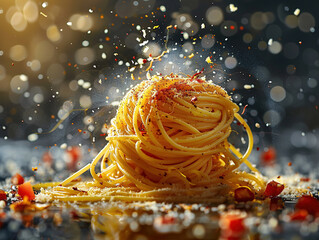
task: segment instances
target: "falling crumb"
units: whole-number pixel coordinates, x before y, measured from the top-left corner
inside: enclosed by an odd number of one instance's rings
[[[298,7],[296,10],[295,8],[294,15],[297,16],[300,14],[300,9]]]
[[[268,46],[271,46],[273,43],[273,39],[271,37],[268,41]]]
[[[47,18],[47,15],[42,12],[40,12],[41,15]]]
[[[207,57],[205,60],[208,64],[212,64],[213,63],[210,58],[211,57]]]
[[[238,10],[238,6],[237,8],[234,4],[230,4],[229,7],[230,11],[232,12],[236,12]]]
[[[190,59],[194,57],[194,53],[191,54],[187,57],[190,58]]]
[[[250,85],[246,84],[244,86],[245,89],[250,89],[254,88],[254,85]]]

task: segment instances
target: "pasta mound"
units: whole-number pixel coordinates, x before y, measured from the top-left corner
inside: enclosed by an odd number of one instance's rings
[[[80,185],[81,189],[87,190],[88,194],[71,193],[67,194],[78,201],[93,201],[92,196],[101,196],[93,199],[114,199],[130,201],[138,200],[197,201],[220,202],[225,200],[224,195],[232,195],[235,189],[241,186],[249,187],[256,195],[263,189],[264,184],[258,172],[247,160],[253,145],[252,134],[247,124],[238,113],[239,108],[231,99],[224,89],[210,82],[197,78],[183,78],[172,75],[164,77],[155,76],[150,80],[143,81],[128,92],[121,102],[116,115],[113,119],[106,138],[108,142],[106,146],[92,162],[80,173],[89,168],[94,181]],[[244,127],[248,135],[249,142],[247,151],[243,155],[227,140],[232,130],[231,127],[235,117]],[[68,192],[67,187],[59,187],[48,193],[57,199],[55,192],[63,191]],[[242,163],[246,164],[253,173],[237,170]],[[101,172],[96,174],[95,167],[101,159]],[[63,186],[70,182],[72,178],[62,182]]]

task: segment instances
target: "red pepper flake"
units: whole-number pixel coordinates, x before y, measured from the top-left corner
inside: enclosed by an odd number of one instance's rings
[[[201,68],[203,69],[199,72],[194,74],[191,78],[192,81],[195,77],[198,78],[196,77],[204,72],[204,68]]]
[[[296,204],[295,209],[300,210],[306,210],[307,212],[315,217],[319,217],[319,201],[315,198],[311,196],[302,196],[298,201]]]
[[[0,200],[2,200],[6,201],[7,200],[7,196],[5,191],[0,189]]]
[[[143,64],[147,63],[147,59],[143,59]]]
[[[242,116],[244,114],[246,109],[248,105],[246,104],[244,107],[244,108],[241,114]]]
[[[288,166],[292,166],[292,163],[290,162],[288,162]]]
[[[141,123],[139,127],[139,130],[143,137],[146,133],[145,127],[143,123]]]
[[[245,202],[254,200],[255,197],[253,192],[251,191],[249,187],[243,186],[238,188],[234,191],[234,196],[236,201],[239,202]]]
[[[284,185],[279,183],[275,181],[272,181],[267,184],[266,189],[264,193],[264,196],[269,197],[275,197],[279,195],[284,189]]]
[[[276,156],[276,151],[273,147],[269,147],[269,149],[268,150],[263,152],[260,157],[263,164],[266,165],[271,165],[275,162]]]
[[[18,173],[16,173],[13,177],[12,175],[11,182],[13,185],[19,185],[24,183],[24,178]]]
[[[197,97],[195,96],[194,95],[191,99],[192,104],[193,103],[197,101]]]

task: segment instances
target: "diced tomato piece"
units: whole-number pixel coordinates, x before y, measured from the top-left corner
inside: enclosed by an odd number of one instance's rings
[[[0,189],[0,200],[2,200],[6,201],[7,200],[7,196],[5,192],[5,191]]]
[[[308,177],[304,178],[303,176],[301,179],[300,177],[300,181],[305,182],[309,182],[310,180],[310,178]]]
[[[18,186],[18,193],[23,199],[26,195],[30,201],[34,199],[35,199],[35,194],[34,194],[32,186],[30,182],[26,182]]]
[[[302,196],[298,201],[296,204],[295,208],[298,210],[305,210],[310,214],[316,217],[319,217],[319,201],[313,197],[311,196]]]
[[[175,224],[176,222],[176,218],[172,216],[170,216],[166,215],[162,217],[161,220],[162,224]]]
[[[303,209],[301,209],[296,211],[291,215],[290,216],[290,220],[293,221],[302,221],[306,220],[309,215],[308,211]]]
[[[69,169],[71,169],[75,168],[75,167],[77,163],[80,159],[82,155],[81,152],[81,148],[80,148],[76,146],[72,146],[74,147],[69,147],[66,152],[68,154],[69,158],[69,162],[67,164]]]
[[[53,162],[53,158],[51,153],[49,152],[44,152],[42,156],[42,161],[47,164],[51,166]]]
[[[11,183],[15,185],[19,185],[24,183],[24,178],[18,173],[16,173],[13,177],[12,175],[11,182]]]
[[[277,153],[276,155],[276,150],[272,147],[271,146],[268,150],[263,152],[260,157],[263,164],[266,165],[272,165],[275,161],[276,157]]]
[[[224,239],[240,239],[246,232],[247,228],[244,222],[246,215],[245,213],[241,212],[228,212],[230,213],[223,214],[220,219],[219,224],[221,228],[221,238]]]
[[[238,188],[234,191],[234,196],[236,201],[239,202],[245,202],[254,200],[255,196],[253,192],[251,191],[249,187],[243,186]]]
[[[275,197],[279,195],[284,189],[284,185],[279,183],[275,181],[272,181],[267,184],[266,189],[264,193],[264,196],[269,197]]]

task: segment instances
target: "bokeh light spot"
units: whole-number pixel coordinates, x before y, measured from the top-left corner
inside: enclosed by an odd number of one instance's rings
[[[15,12],[11,18],[10,23],[15,30],[20,32],[25,30],[27,26],[27,22],[24,17],[22,13],[20,12]]]
[[[214,46],[215,42],[215,37],[211,34],[207,34],[202,38],[201,43],[202,47],[206,49],[208,49]]]
[[[304,13],[301,13],[298,19],[298,25],[300,30],[304,32],[310,32],[313,27],[314,29],[315,25],[315,19],[312,14],[311,14],[307,12],[302,12]]]
[[[20,74],[22,75],[15,75],[12,79],[11,78],[10,85],[12,92],[19,94],[23,93],[24,92],[28,89],[29,85],[28,81],[28,77],[26,75]]]
[[[212,6],[214,7],[210,7],[206,12],[206,18],[209,24],[214,25],[218,25],[223,21],[224,17],[224,15],[222,9],[216,6]]]
[[[75,53],[75,60],[78,64],[83,65],[87,65],[91,63],[95,60],[95,53],[93,49],[89,48],[79,48]]]
[[[56,25],[52,25],[48,27],[46,31],[46,34],[49,40],[53,41],[51,42],[56,42],[60,40],[61,38],[61,34]]]
[[[236,67],[237,65],[237,59],[234,57],[227,57],[225,60],[225,65],[228,69],[232,69]]]
[[[282,48],[282,47],[281,43],[277,41],[273,41],[271,45],[268,46],[268,48],[269,52],[273,54],[277,54],[281,52]]]
[[[280,102],[284,100],[286,96],[286,91],[283,87],[279,86],[277,86],[273,87],[270,91],[270,96],[272,100],[276,102]]]
[[[91,97],[87,95],[82,95],[79,100],[79,102],[81,106],[81,107],[86,108],[87,108],[91,107],[92,103]]]
[[[32,1],[29,1],[24,5],[23,9],[23,13],[24,17],[27,21],[31,23],[36,21],[38,18],[39,14],[38,7],[36,3]]]
[[[277,111],[273,110],[269,110],[263,115],[263,119],[266,124],[270,124],[272,127],[276,126],[280,123],[281,119],[281,117],[279,113]]]
[[[12,47],[11,46],[9,53],[10,58],[14,61],[24,61],[22,60],[26,59],[27,55],[27,50],[25,46],[21,45],[16,45]]]

